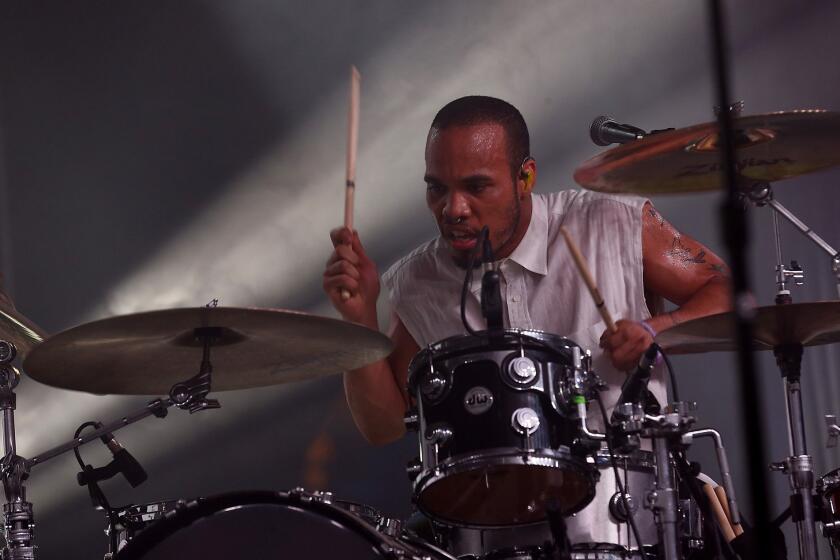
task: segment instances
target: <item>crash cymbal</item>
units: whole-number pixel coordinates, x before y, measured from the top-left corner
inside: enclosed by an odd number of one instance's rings
[[[162,310],[108,318],[81,325],[51,336],[29,354],[22,366],[28,375],[47,385],[99,394],[123,394],[156,395],[167,394],[173,384],[190,378],[198,373],[203,351],[203,344],[196,336],[197,329],[212,333],[216,339],[210,349],[210,361],[212,365],[212,392],[271,385],[318,377],[358,367],[384,357],[390,352],[391,342],[385,335],[354,323],[292,311],[274,309],[216,308],[201,307]]]
[[[608,150],[584,162],[574,173],[575,182],[588,189],[610,193],[665,194],[715,190],[722,188],[723,177],[718,146],[718,125],[716,121],[653,134]],[[840,165],[840,113],[817,110],[801,110],[734,118],[733,123],[736,133],[736,167],[746,186],[759,182],[773,182]]]
[[[840,301],[819,302],[797,303],[760,307],[756,309],[752,349],[757,350],[769,350],[781,344],[799,343],[806,347],[840,342]],[[663,331],[656,337],[656,341],[667,353],[684,354],[718,351],[733,351],[737,350],[735,331],[735,318],[733,313],[722,313],[692,320]]]
[[[46,338],[46,333],[34,323],[17,311],[13,303],[6,293],[0,290],[0,339],[14,344],[19,356],[24,356]]]

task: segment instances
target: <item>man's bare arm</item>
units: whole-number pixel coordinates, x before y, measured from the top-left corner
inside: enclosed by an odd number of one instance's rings
[[[393,312],[389,335],[394,344],[394,349],[388,358],[344,374],[344,384],[346,396],[354,421],[361,432],[369,442],[377,445],[392,442],[403,436],[405,432],[403,420],[408,404],[406,389],[408,366],[412,358],[420,349],[397,315]]]
[[[688,320],[729,310],[731,305],[728,270],[724,262],[707,248],[690,237],[680,233],[655,210],[648,202],[643,209],[642,246],[645,290],[679,305],[675,311],[658,315],[645,321],[656,333]],[[616,323],[617,330],[613,334],[605,330],[600,343],[609,356],[613,366],[620,370],[628,371],[637,365],[642,354],[653,341],[653,336],[639,321],[621,320]]]
[[[404,432],[403,418],[406,408],[407,398],[405,390],[408,363],[419,348],[395,313],[392,318],[389,335],[394,343],[394,350],[388,358],[345,373],[344,383],[348,404],[355,422],[365,438],[373,444],[384,444],[399,438]],[[375,330],[379,330],[376,309],[376,304],[380,290],[379,278],[375,263],[368,257],[357,233],[345,228],[338,228],[329,233],[335,249],[326,264],[323,277],[323,287],[331,302],[344,319],[364,325]]]
[[[643,250],[644,280],[646,289],[676,304],[679,309],[650,318],[647,322],[658,332],[692,319],[731,310],[730,283],[728,269],[724,262],[709,249],[689,236],[680,233],[655,210],[648,202],[643,208]]]

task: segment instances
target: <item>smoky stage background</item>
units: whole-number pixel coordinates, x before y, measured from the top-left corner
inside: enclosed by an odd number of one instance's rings
[[[363,75],[356,225],[381,270],[436,231],[424,207],[423,143],[435,110],[457,96],[478,93],[501,97],[519,106],[531,128],[533,151],[539,165],[538,191],[575,188],[570,176],[577,164],[600,150],[587,139],[590,120],[603,112],[645,128],[679,127],[712,120],[713,92],[705,2],[665,0],[395,2],[391,0],[92,2],[88,1],[5,2],[0,10],[0,259],[8,290],[24,313],[52,333],[95,318],[157,308],[203,305],[213,298],[228,306],[272,306],[332,315],[320,288],[322,267],[330,251],[328,230],[341,222],[348,66],[356,63]],[[382,449],[368,446],[354,430],[337,376],[314,382],[219,395],[223,408],[191,416],[175,409],[166,420],[150,419],[117,434],[148,470],[150,480],[134,491],[119,478],[104,485],[114,503],[137,503],[247,489],[329,488],[340,498],[367,503],[395,517],[411,511],[404,465],[416,452],[411,437]],[[735,99],[746,100],[745,114],[800,108],[840,109],[839,3],[752,0],[728,3]],[[93,558],[105,552],[104,520],[75,482],[76,464],[69,455],[34,469],[28,490],[35,507],[40,558]],[[69,438],[82,420],[115,418],[146,402],[144,398],[100,397],[50,388],[26,378],[19,389],[18,430],[21,455],[30,456]],[[675,359],[683,395],[699,403],[700,422],[723,432],[743,506],[747,504],[747,476],[733,354],[709,354]],[[806,350],[803,380],[810,448],[820,474],[840,466],[838,452],[825,449],[821,415],[840,411],[840,354],[835,346]],[[779,183],[776,196],[831,243],[839,246],[840,170]],[[656,198],[653,203],[675,224],[722,254],[717,193]],[[793,291],[796,302],[836,298],[827,257],[785,225],[785,259],[797,258],[807,271],[807,286]],[[770,354],[759,359],[767,423],[750,427],[768,434],[771,460],[788,453],[781,382]],[[772,304],[774,263],[769,209],[752,210],[751,272],[759,303]],[[787,479],[771,474],[773,514],[785,508]],[[694,445],[690,455],[716,474],[710,443]],[[109,457],[95,444],[83,450],[87,460],[101,465]]]

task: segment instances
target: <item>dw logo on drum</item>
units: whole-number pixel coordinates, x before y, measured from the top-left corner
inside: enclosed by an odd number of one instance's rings
[[[464,406],[467,411],[475,416],[483,413],[490,409],[493,403],[494,399],[493,395],[490,390],[482,386],[476,386],[467,391],[464,398]]]

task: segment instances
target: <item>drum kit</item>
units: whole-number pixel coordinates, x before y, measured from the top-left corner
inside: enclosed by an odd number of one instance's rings
[[[37,465],[100,438],[116,457],[110,466],[97,469],[84,465],[79,477],[107,512],[109,542],[106,559],[274,557],[423,560],[645,559],[650,556],[667,560],[733,557],[744,530],[720,433],[695,427],[694,405],[678,398],[662,407],[645,390],[658,350],[670,354],[733,350],[733,317],[726,313],[689,321],[659,334],[637,371],[630,375],[611,414],[598,395],[604,386],[593,369],[590,352],[573,341],[550,333],[496,327],[439,341],[417,353],[408,369],[408,389],[413,402],[405,417],[406,426],[417,433],[419,456],[407,466],[419,519],[394,520],[365,505],[335,499],[328,491],[245,492],[111,508],[96,483],[120,473],[138,484],[146,475],[115,441],[112,432],[150,416],[164,417],[171,407],[195,413],[220,407],[210,393],[287,383],[353,369],[386,357],[392,348],[387,336],[355,324],[286,310],[203,307],[161,310],[103,319],[48,336],[0,294],[0,407],[3,411],[4,559],[36,559],[33,506],[27,499],[24,483]],[[802,560],[816,559],[819,525],[833,548],[840,549],[840,468],[818,479],[806,445],[801,387],[803,347],[840,342],[840,302],[791,303],[789,284],[803,281],[802,268],[781,261],[779,222],[775,219],[777,303],[755,309],[754,350],[773,350],[784,380],[791,455],[772,466],[790,476],[792,513]],[[840,258],[835,250],[775,199],[769,183],[840,164],[840,113],[797,111],[735,118],[744,204],[767,206],[794,225],[830,256],[831,268],[840,286]],[[720,188],[716,124],[712,123],[675,130],[627,134],[630,141],[588,160],[574,177],[585,188],[615,193],[663,194]],[[18,355],[26,375],[51,386],[100,394],[155,395],[146,406],[107,424],[87,423],[66,443],[25,459],[16,453],[14,413],[20,372],[11,364]],[[721,474],[719,486],[686,460],[687,448],[700,436],[714,440]],[[571,516],[614,529],[615,544],[570,542],[568,527]],[[840,426],[829,416],[829,435],[838,438]]]

